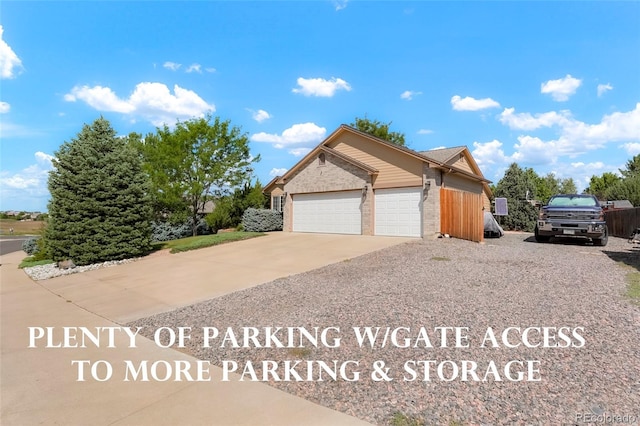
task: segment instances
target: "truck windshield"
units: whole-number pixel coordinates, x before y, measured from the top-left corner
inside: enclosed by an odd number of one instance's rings
[[[581,196],[577,195],[575,196],[563,196],[553,197],[549,202],[548,206],[555,206],[582,207],[596,207],[596,202],[593,197],[587,196]]]

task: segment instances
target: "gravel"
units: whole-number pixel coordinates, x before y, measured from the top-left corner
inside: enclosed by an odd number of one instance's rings
[[[224,360],[237,361],[240,374],[250,360],[256,367],[257,380],[262,380],[262,360],[279,361],[277,373],[282,377],[284,360],[303,360],[298,371],[306,379],[304,361],[358,361],[358,367],[345,370],[361,372],[359,381],[333,380],[325,374],[320,382],[314,369],[313,381],[269,381],[270,385],[314,402],[376,424],[397,424],[399,419],[412,420],[419,424],[558,424],[581,423],[579,415],[601,415],[601,422],[612,416],[635,416],[636,425],[640,420],[640,308],[624,297],[626,268],[616,261],[639,265],[640,251],[622,239],[610,238],[607,248],[568,241],[537,245],[530,234],[508,234],[503,238],[486,240],[485,244],[449,239],[411,242],[170,312],[140,320],[128,325],[145,327],[142,333],[151,338],[158,327],[192,326],[192,337],[186,350],[196,357],[222,367]],[[206,348],[198,331],[201,327],[217,327],[223,335],[228,326],[241,338],[243,327],[257,327],[261,334],[269,327],[339,327],[340,346],[335,348],[305,344],[303,348],[245,348],[221,347],[221,335],[213,348]],[[427,333],[434,348],[420,347],[360,347],[354,337],[353,327],[377,327],[410,327],[413,344],[421,326]],[[505,347],[500,334],[506,327],[553,327],[551,335],[559,336],[558,328],[568,327],[568,342],[579,347]],[[415,381],[405,381],[404,363],[409,360],[453,361],[460,369],[464,360],[477,362],[479,381],[452,378],[452,362],[444,363],[442,380],[433,367],[429,381],[424,381],[421,371]],[[539,360],[539,381],[508,381],[504,374],[504,365],[511,360]],[[456,348],[453,333],[444,348],[435,327],[468,327],[469,348]],[[372,379],[374,362],[382,360],[389,369],[390,381]],[[495,331],[499,347],[480,347],[489,327]],[[482,381],[492,360],[502,381],[492,374]],[[508,335],[511,344],[523,342],[518,333]],[[557,336],[549,342],[564,345],[564,340]],[[531,344],[541,341],[534,332]],[[572,332],[585,339],[583,344]]]
[[[56,264],[54,263],[23,268],[24,272],[34,280],[44,280],[64,275],[67,275],[84,272],[107,267],[128,263],[138,259],[134,258],[132,259],[127,259],[116,261],[111,261],[81,266],[76,266],[72,268],[64,269],[58,268]]]

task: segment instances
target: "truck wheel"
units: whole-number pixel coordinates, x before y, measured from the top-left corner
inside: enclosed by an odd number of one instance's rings
[[[608,230],[606,226],[605,227],[605,231],[603,237],[599,239],[593,239],[594,245],[603,247],[607,245],[608,241]]]
[[[539,235],[538,227],[536,226],[534,230],[534,233],[536,242],[540,243],[544,243],[549,242],[550,238],[550,236],[545,236]]]

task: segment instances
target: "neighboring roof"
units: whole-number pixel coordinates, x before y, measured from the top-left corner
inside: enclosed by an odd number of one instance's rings
[[[402,146],[397,145],[366,133],[347,125],[342,124],[324,140],[297,163],[283,175],[275,178],[264,187],[263,192],[271,192],[267,189],[278,184],[283,184],[293,174],[304,165],[320,151],[328,152],[366,171],[370,174],[377,174],[378,170],[349,156],[327,146],[333,139],[334,141],[341,133],[348,132],[359,135],[377,143],[385,145],[395,150],[400,151],[408,155],[447,171],[457,173],[481,182],[488,188],[487,182],[490,182],[481,175],[477,175],[447,164],[443,161],[424,154],[433,152],[421,153]],[[466,147],[448,148],[451,150],[459,149],[458,153],[466,149]]]
[[[468,147],[464,146],[458,146],[460,147],[444,148],[436,149],[425,151],[420,151],[419,153],[425,156],[433,159],[442,163],[446,163],[454,157],[464,151]]]

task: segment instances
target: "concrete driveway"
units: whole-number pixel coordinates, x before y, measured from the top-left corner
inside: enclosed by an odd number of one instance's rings
[[[70,302],[118,323],[124,323],[268,282],[281,277],[297,274],[415,239],[410,238],[275,232],[253,239],[183,253],[173,254],[163,251],[128,264],[41,281],[41,285]]]
[[[78,425],[251,425],[262,424],[285,425],[322,425],[329,424],[359,426],[367,424],[361,420],[315,404],[262,383],[241,381],[220,382],[221,369],[212,365],[210,371],[215,380],[206,382],[165,381],[144,383],[123,381],[123,360],[155,362],[197,362],[194,358],[176,350],[160,348],[150,340],[138,336],[135,340],[137,348],[128,348],[129,338],[120,334],[116,335],[115,347],[46,348],[43,344],[29,349],[29,327],[52,327],[59,332],[62,327],[113,328],[124,322],[260,284],[277,278],[302,272],[407,241],[412,239],[334,235],[274,233],[263,237],[180,254],[157,253],[134,263],[37,282],[32,281],[16,266],[25,255],[16,252],[0,257],[0,326],[1,334],[0,356],[1,424],[6,425],[55,424]],[[113,366],[113,380],[77,382],[77,366],[72,365],[72,360],[102,361]]]

